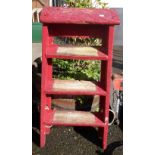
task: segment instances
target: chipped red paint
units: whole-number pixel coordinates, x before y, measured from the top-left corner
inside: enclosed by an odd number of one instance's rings
[[[119,22],[120,22],[116,12],[114,10],[110,9],[97,9],[91,8],[87,9],[85,8],[71,8],[53,7],[47,7],[42,10],[40,18],[40,21],[44,23],[48,23],[65,24],[100,24],[102,25],[104,24],[111,25],[109,24],[114,25],[119,24]]]
[[[47,7],[43,9],[40,19],[43,24],[42,35],[42,70],[41,93],[41,104],[40,127],[40,145],[42,148],[45,144],[46,139],[46,135],[50,133],[50,128],[55,125],[58,126],[90,126],[99,127],[99,134],[102,138],[103,149],[106,149],[107,145],[108,125],[109,114],[110,94],[111,73],[112,69],[112,55],[113,45],[114,29],[114,25],[119,24],[119,19],[115,11],[110,9],[92,9],[58,8]],[[52,79],[52,63],[51,58],[75,59],[92,60],[102,60],[101,67],[101,78],[99,82],[95,83],[87,81],[69,80],[71,81],[64,80],[60,80]],[[60,112],[51,108],[52,101],[51,96],[52,94],[63,95],[100,95],[100,110],[98,113],[94,113],[77,111],[62,111]],[[53,36],[90,37],[101,38],[103,42],[103,46],[101,48],[97,48],[97,53],[92,49],[85,48],[88,53],[82,52],[77,53],[77,49],[72,48],[74,53],[65,54],[60,50],[64,50],[64,47],[58,50],[58,46],[53,43]],[[95,53],[91,54],[89,55],[90,51]]]

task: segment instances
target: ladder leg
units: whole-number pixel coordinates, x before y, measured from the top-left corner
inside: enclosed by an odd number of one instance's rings
[[[104,150],[107,148],[107,144],[108,132],[108,125],[106,125],[103,130],[103,141],[102,146]]]
[[[46,137],[45,130],[46,130],[44,125],[42,124],[41,123],[40,136],[40,147],[44,147],[45,145]]]
[[[40,118],[40,147],[43,147],[45,145],[46,137],[46,133],[47,135],[50,131],[50,128],[47,128],[45,125],[44,120],[47,114],[47,109],[50,109],[51,107],[51,102],[50,97],[45,94],[44,89],[45,91],[46,82],[48,82],[48,80],[52,80],[48,78],[50,78],[50,70],[51,68],[49,67],[48,60],[47,60],[45,55],[46,49],[48,42],[48,29],[46,25],[43,25],[42,30],[42,67],[41,84],[41,103],[40,107],[41,111]]]
[[[51,108],[51,97],[49,96],[47,96],[47,102],[46,109],[47,107],[49,111]],[[49,126],[45,126],[45,132],[46,134],[50,134],[51,128]]]
[[[52,59],[47,59],[49,60],[46,60],[48,65],[47,66],[47,78],[46,76],[47,80],[47,81],[51,81],[52,80],[53,70],[52,63]],[[46,101],[48,109],[51,109],[52,100],[51,96],[45,96],[47,97]],[[54,43],[54,39],[51,35],[50,38],[47,32],[46,32],[48,37],[47,42],[46,41],[47,45],[52,44]],[[51,128],[47,126],[45,127],[46,133],[46,134],[50,134]]]
[[[109,105],[107,101],[108,100],[106,99],[110,97],[107,97],[108,95],[106,97],[105,105],[104,103],[105,107],[104,105],[104,120],[105,126],[103,130],[103,138],[102,145],[104,146],[102,146],[104,150],[107,148],[107,144],[108,134],[108,129],[109,125],[108,127],[109,117]]]
[[[101,103],[100,107],[101,106],[100,108],[103,110],[101,110],[102,120],[103,120],[105,125],[104,128],[100,128],[99,131],[99,136],[102,137],[102,147],[104,151],[107,147],[108,132],[109,115],[109,100],[110,102],[109,97],[109,96],[107,93],[107,96],[102,96],[101,99]],[[106,66],[105,64],[104,66]]]
[[[105,125],[104,128],[99,128],[98,130],[98,134],[99,136],[102,140],[102,147],[104,151],[107,147],[108,130],[108,126],[109,118],[107,114],[109,109],[108,105],[107,107],[106,104],[107,106],[106,99],[107,97],[102,96],[100,99],[100,104],[101,102],[100,107],[100,115],[102,116],[100,116],[103,121]]]
[[[47,102],[45,109],[46,107],[49,111],[51,106],[51,101],[50,97],[46,97],[46,104]],[[45,134],[50,134],[51,129],[50,128],[50,127],[45,125]],[[47,111],[45,111],[45,116],[47,113]]]
[[[46,102],[45,104],[46,98],[46,96],[43,92],[42,90],[41,97],[41,106],[40,110],[41,108],[40,121],[40,147],[44,147],[46,139],[46,131],[44,122],[45,114],[46,116],[45,106]]]
[[[100,96],[100,103],[99,107],[100,111],[99,112],[100,116],[99,114],[101,120],[103,121],[104,115],[103,114],[104,104],[105,100],[104,102],[104,96]],[[103,131],[104,133],[103,128],[104,127],[99,127],[98,130],[98,135],[101,140],[103,137]]]
[[[107,50],[108,60],[109,61],[102,61],[101,66],[101,80],[102,78],[101,84],[102,88],[104,88],[106,90],[107,94],[105,97],[101,97],[101,101],[103,113],[103,120],[105,124],[105,126],[103,130],[103,140],[102,145],[103,143],[103,149],[105,150],[107,147],[108,130],[109,114],[110,98],[110,91],[111,81],[112,65],[112,58],[113,42],[114,30],[114,26],[109,26],[105,32],[106,32],[103,38],[103,44]]]
[[[51,60],[47,60],[47,65],[48,63],[47,70],[47,81],[51,81],[52,77],[52,71],[53,73],[52,68],[52,60],[50,59]],[[51,103],[52,101],[51,96],[46,95],[46,107],[47,105],[46,109],[47,107],[50,111],[51,107]],[[51,130],[49,126],[48,128],[46,125],[46,134],[49,134]]]

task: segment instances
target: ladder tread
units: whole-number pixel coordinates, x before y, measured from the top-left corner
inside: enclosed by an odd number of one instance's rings
[[[52,125],[59,126],[88,126],[103,127],[105,126],[104,122],[100,120],[98,116],[94,113],[82,111],[65,110],[52,110],[51,115],[51,119],[50,121]]]
[[[95,83],[91,81],[77,80],[63,80],[53,79],[53,80],[46,83],[45,89],[45,93],[48,94],[66,94],[71,95],[69,94],[74,95],[98,95],[105,96],[107,94],[105,90],[104,90],[96,84]]]
[[[93,47],[79,46],[66,46],[50,45],[52,46],[48,46],[46,52],[46,58],[57,58],[68,59],[72,59],[89,60],[108,60],[108,56],[103,52],[97,48]]]

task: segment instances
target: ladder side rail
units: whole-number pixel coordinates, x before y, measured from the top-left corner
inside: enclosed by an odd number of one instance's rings
[[[111,82],[112,66],[112,58],[113,44],[114,30],[114,26],[112,26],[108,25],[105,30],[104,32],[105,32],[102,39],[103,39],[103,46],[104,46],[106,50],[106,54],[108,55],[108,61],[102,61],[101,64],[101,75],[100,82],[101,88],[103,88],[107,93],[107,95],[105,96],[101,96],[100,99],[100,106],[102,115],[104,124],[105,122],[105,126],[104,128],[99,130],[99,132],[102,132],[103,141],[102,146],[103,144],[103,149],[106,149],[107,147],[107,143],[108,129],[109,115],[110,97]]]
[[[48,62],[48,60],[47,60],[45,55],[46,51],[47,45],[49,41],[48,25],[43,24],[42,31],[42,66],[41,83],[41,96],[40,113],[41,111],[40,120],[40,145],[42,148],[45,144],[46,138],[46,134],[48,134],[50,129],[51,128],[47,128],[44,122],[45,122],[45,120],[47,113],[46,111],[50,110],[51,104],[51,98],[45,94],[45,91],[46,81],[47,83],[49,79],[50,81],[50,76],[49,71],[51,68],[51,67]]]

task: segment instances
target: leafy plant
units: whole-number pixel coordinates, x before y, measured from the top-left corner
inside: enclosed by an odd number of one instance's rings
[[[74,7],[83,8],[88,7],[86,8],[93,6],[91,4],[91,0],[65,0],[65,1],[68,5],[70,7]]]
[[[55,70],[54,68],[54,73],[53,77],[56,78],[63,79],[67,79],[84,80],[93,80],[98,81],[100,76],[100,61],[96,61],[88,60],[85,61],[81,60],[69,60],[57,59],[53,59],[53,63]]]
[[[95,7],[99,8],[103,8],[107,7],[107,3],[103,2],[100,0],[96,0],[93,6],[92,1],[93,0],[65,0],[65,4],[66,3],[68,7],[72,7],[83,8],[91,8]]]

